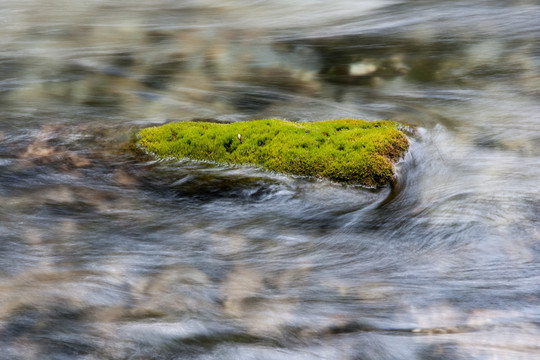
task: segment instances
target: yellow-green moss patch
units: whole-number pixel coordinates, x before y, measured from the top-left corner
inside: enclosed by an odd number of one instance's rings
[[[181,122],[143,129],[139,132],[138,143],[145,151],[162,158],[186,158],[231,164],[259,166],[267,170],[288,174],[319,177],[334,181],[372,186],[384,185],[394,180],[394,164],[408,148],[408,139],[398,128],[400,124],[389,121],[369,121],[346,119],[306,123],[297,123],[276,119],[267,119],[225,124],[202,122]]]

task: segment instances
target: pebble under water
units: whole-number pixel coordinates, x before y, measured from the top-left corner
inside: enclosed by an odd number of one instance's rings
[[[145,1],[5,1],[1,3],[0,67],[0,359],[339,359],[350,360],[409,359],[540,359],[540,68],[540,6],[534,0],[429,1],[353,1],[321,2],[316,0],[257,2],[241,0]],[[200,120],[227,122],[279,117],[294,121],[318,121],[345,117],[398,120],[414,126],[407,155],[397,166],[398,181],[396,186],[372,189],[271,173],[254,168],[224,166],[188,161],[159,161],[131,151],[128,143],[138,129],[171,121]]]

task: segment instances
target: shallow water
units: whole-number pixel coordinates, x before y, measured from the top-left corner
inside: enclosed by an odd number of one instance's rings
[[[51,1],[19,0],[0,3],[1,36],[0,79],[0,359],[530,359],[540,357],[540,224],[540,47],[540,8],[536,1],[337,1],[213,1]],[[267,173],[256,169],[142,159],[124,146],[137,129],[167,121],[201,119],[239,121],[276,116],[296,121],[315,121],[346,117],[399,120],[416,126],[407,156],[398,165],[397,186],[375,190]]]

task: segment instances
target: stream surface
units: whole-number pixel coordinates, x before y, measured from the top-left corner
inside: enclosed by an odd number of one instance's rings
[[[0,359],[281,359],[285,360],[483,359],[540,359],[540,6],[536,0],[423,1],[364,1],[130,0],[2,0],[0,8]],[[142,158],[125,146],[137,129],[167,122],[200,119],[228,122],[275,117],[299,122],[343,118],[392,119],[416,126],[409,153],[397,166],[398,182],[393,188],[371,189],[264,172],[259,169]]]

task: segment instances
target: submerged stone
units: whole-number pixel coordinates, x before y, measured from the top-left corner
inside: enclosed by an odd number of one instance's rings
[[[409,144],[405,134],[399,130],[401,124],[390,121],[368,121],[352,119],[345,119],[306,123],[298,123],[275,119],[267,119],[227,124],[204,122],[181,122],[143,129],[138,134],[138,145],[147,152],[160,158],[184,158],[230,164],[259,166],[267,170],[287,174],[318,177],[339,182],[369,186],[380,186],[393,182],[395,174],[394,165],[407,151]]]

